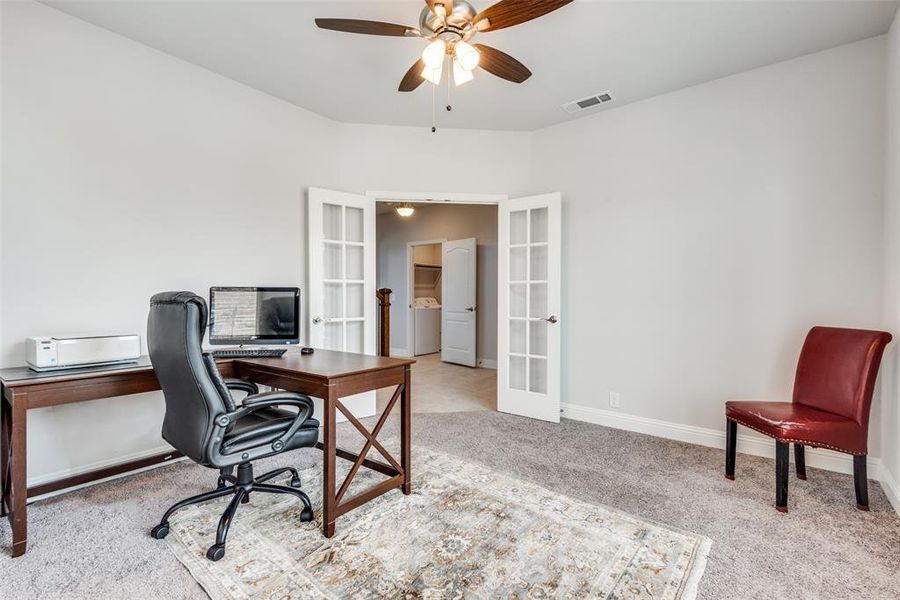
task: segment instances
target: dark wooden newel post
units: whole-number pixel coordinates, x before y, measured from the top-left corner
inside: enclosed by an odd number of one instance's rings
[[[379,356],[390,357],[390,311],[392,290],[387,288],[382,288],[377,290],[377,295],[379,306]]]

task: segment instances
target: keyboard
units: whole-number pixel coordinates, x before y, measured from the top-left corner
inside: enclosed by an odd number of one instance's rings
[[[242,348],[238,349],[231,349],[215,350],[211,352],[214,359],[230,358],[259,358],[280,357],[284,355],[287,350],[286,348]]]

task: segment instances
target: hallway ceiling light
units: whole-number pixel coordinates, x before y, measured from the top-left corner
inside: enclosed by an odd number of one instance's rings
[[[396,211],[400,217],[409,217],[414,213],[415,209],[411,204],[404,204],[396,206]]]

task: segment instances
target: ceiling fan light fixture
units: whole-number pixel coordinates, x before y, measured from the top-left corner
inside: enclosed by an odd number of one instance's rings
[[[423,50],[422,57],[423,61],[427,67],[433,70],[439,69],[442,66],[446,52],[446,47],[443,40],[438,39],[431,43]]]
[[[473,47],[464,41],[460,41],[455,44],[455,50],[456,60],[465,71],[471,71],[478,67],[480,59],[480,53]]]
[[[462,85],[474,79],[473,73],[462,68],[457,58],[453,62],[453,76],[455,85],[458,86]]]
[[[421,74],[424,79],[430,82],[435,85],[440,85],[442,77],[442,66],[440,65],[436,68],[432,69],[426,65],[423,69]]]
[[[396,211],[399,216],[404,217],[410,217],[414,213],[415,209],[411,204],[403,204],[396,207]]]

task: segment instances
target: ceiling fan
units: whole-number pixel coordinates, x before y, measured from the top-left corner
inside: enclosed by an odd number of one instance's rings
[[[314,20],[319,28],[353,33],[388,36],[415,37],[431,41],[418,59],[402,78],[398,90],[402,92],[414,91],[425,79],[439,85],[446,56],[450,58],[455,85],[460,85],[473,79],[472,71],[479,67],[502,79],[517,83],[526,81],[533,74],[522,63],[500,50],[478,43],[469,43],[476,34],[511,27],[542,16],[567,4],[573,0],[502,0],[478,13],[468,0],[425,0],[426,5],[419,16],[419,28],[374,21],[351,19],[319,18]]]

